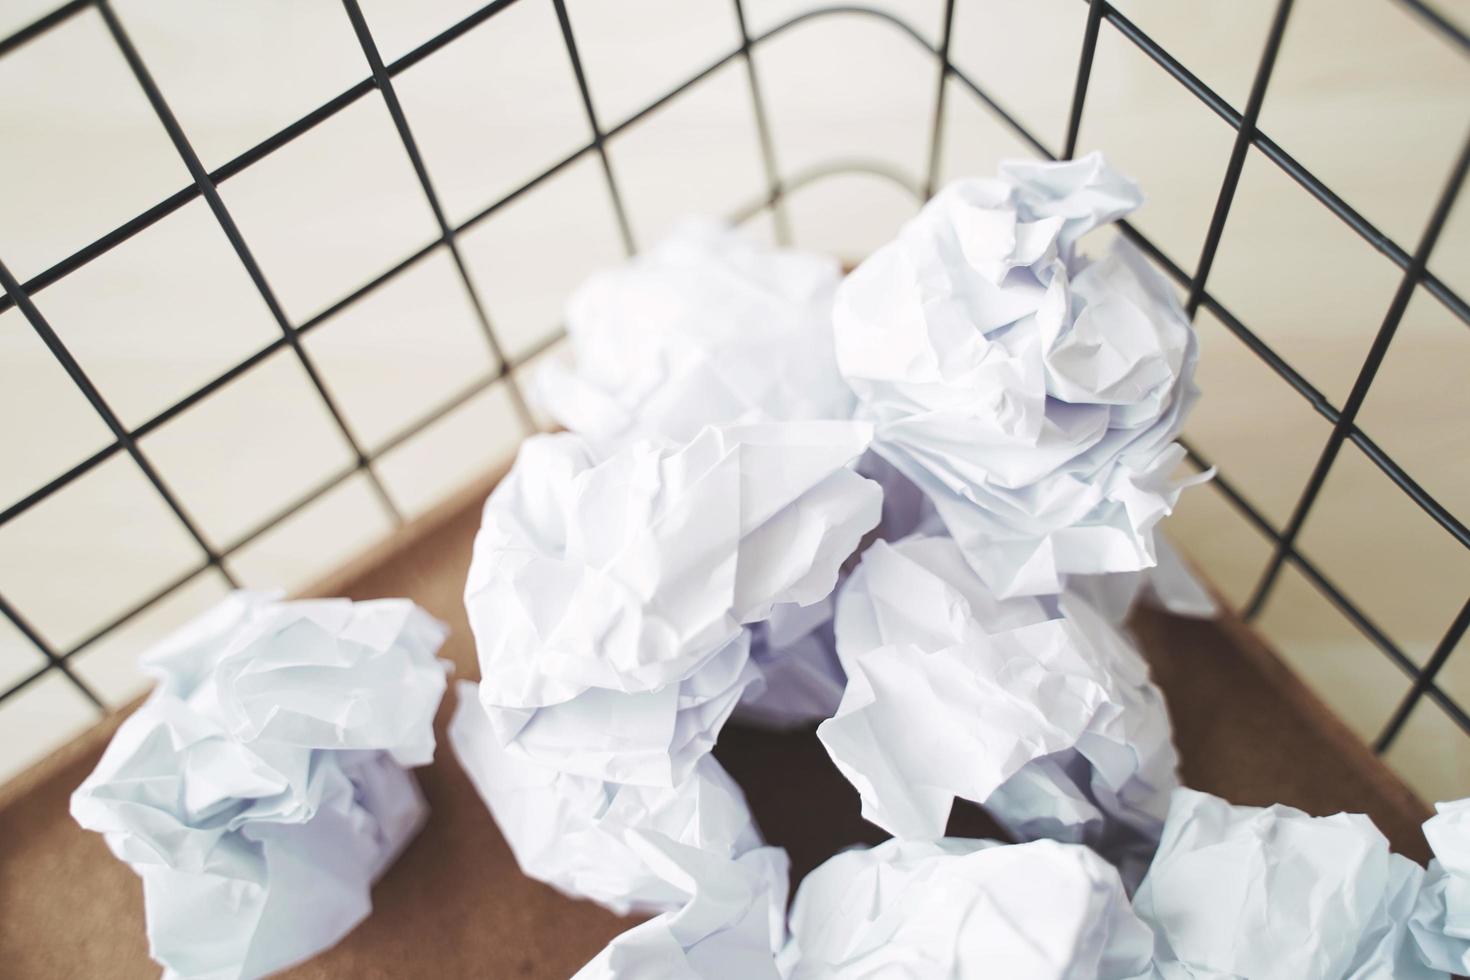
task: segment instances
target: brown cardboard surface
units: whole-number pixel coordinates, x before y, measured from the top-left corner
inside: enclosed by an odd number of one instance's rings
[[[439,758],[418,773],[432,811],[427,826],[374,889],[374,914],[335,948],[284,975],[294,978],[565,978],[629,924],[586,902],[572,901],[521,875],[479,798],[448,750],[442,732],[454,705],[452,693],[439,713]],[[1428,855],[1419,827],[1428,810],[1236,619],[1200,623],[1143,610],[1134,624],[1173,714],[1186,783],[1242,804],[1285,802],[1319,815],[1347,809],[1369,813],[1400,852],[1422,862]],[[99,836],[78,829],[67,812],[68,795],[94,765],[116,721],[106,723],[0,791],[0,975],[16,978],[140,978],[160,975],[146,954],[140,881],[110,855]],[[798,876],[847,844],[881,840],[882,833],[860,819],[855,794],[831,765],[811,732],[778,735],[729,728],[716,753],[742,786],[770,842],[788,847]],[[488,480],[462,494],[311,592],[357,598],[408,595],[454,629],[443,655],[454,661],[459,677],[479,676],[459,596]],[[980,835],[994,833],[982,813],[965,807],[952,819],[951,832]]]

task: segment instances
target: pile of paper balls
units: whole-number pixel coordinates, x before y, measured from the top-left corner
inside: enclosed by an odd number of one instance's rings
[[[586,283],[569,303],[570,352],[540,376],[539,401],[568,432],[531,438],[485,508],[465,594],[484,679],[462,685],[450,739],[527,874],[616,910],[657,914],[616,939],[579,977],[916,978],[1430,977],[1470,966],[1470,811],[1449,807],[1442,817],[1445,865],[1429,873],[1397,855],[1366,818],[1240,807],[1180,787],[1165,701],[1121,623],[1142,591],[1178,611],[1209,614],[1211,601],[1154,533],[1181,493],[1179,430],[1193,400],[1197,339],[1170,286],[1123,237],[1088,255],[1092,232],[1142,204],[1139,190],[1095,155],[1069,164],[1003,164],[997,178],[956,182],[847,277],[826,257],[767,249],[718,224],[688,224],[648,254]],[[740,792],[709,751],[729,718],[774,727],[813,723],[833,762],[861,794],[863,816],[894,836],[885,845],[838,854],[801,882],[788,917],[786,854],[764,843]],[[944,836],[955,800],[981,804],[1018,844]]]
[[[577,977],[784,980],[824,978],[1283,978],[1432,978],[1470,970],[1470,801],[1442,805],[1425,830],[1439,858],[1428,871],[1397,855],[1366,817],[1235,806],[1180,786],[1165,701],[1122,623],[1139,597],[1187,614],[1210,615],[1211,600],[1155,532],[1187,484],[1176,437],[1193,400],[1197,339],[1171,288],[1125,238],[1099,230],[1143,203],[1139,189],[1094,155],[1071,163],[1005,163],[996,178],[955,182],[849,276],[827,257],[766,248],[717,223],[688,223],[653,250],[584,284],[568,304],[569,350],[539,375],[536,397],[565,431],[530,438],[485,507],[465,591],[482,680],[460,683],[449,739],[526,874],[618,912],[651,915],[612,942]],[[237,669],[242,644],[184,661],[179,703],[156,696],[140,715],[180,712],[214,742],[172,774],[140,823],[126,763],[155,729],[136,722],[77,796],[76,814],[146,875],[152,923],[161,875],[213,873],[240,853],[240,882],[260,882],[286,829],[332,811],[332,782],[366,760],[427,761],[402,747],[427,728],[438,693],[394,733],[293,721],[292,704],[321,719],[320,692],[271,691],[271,663],[291,664],[309,644],[277,609],[262,666]],[[788,911],[788,857],[763,839],[740,789],[710,752],[729,720],[775,728],[811,726],[888,842],[837,854],[801,881]],[[1012,842],[945,836],[956,799],[984,807]],[[413,661],[428,690],[433,648],[421,623],[414,644],[371,630],[355,639]],[[384,831],[348,884],[362,894],[396,836]],[[332,677],[282,672],[283,683],[328,684]],[[209,793],[186,778],[196,770],[220,774]],[[296,785],[304,759],[327,774]],[[339,623],[332,648],[356,649]],[[176,957],[178,976],[204,975]]]

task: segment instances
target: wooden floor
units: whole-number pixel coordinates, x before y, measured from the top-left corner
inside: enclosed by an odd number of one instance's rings
[[[375,889],[373,916],[336,948],[287,974],[295,978],[566,978],[628,924],[589,903],[572,901],[521,875],[491,819],[448,749],[442,731],[452,709],[452,694],[439,714],[440,751],[434,765],[418,771],[433,813],[425,829]],[[1144,611],[1134,624],[1170,704],[1187,784],[1246,804],[1288,803],[1321,815],[1345,809],[1369,813],[1401,852],[1423,862],[1427,850],[1419,830],[1427,809],[1237,621],[1197,622]],[[0,791],[0,974],[16,978],[154,978],[160,970],[146,958],[140,882],[126,866],[113,859],[98,836],[78,829],[67,813],[68,796],[95,763],[116,719]],[[789,849],[798,876],[844,845],[880,839],[880,832],[860,820],[855,794],[828,761],[813,733],[776,736],[731,727],[724,733],[716,754],[745,789],[768,840]],[[358,598],[407,595],[454,627],[443,654],[455,662],[459,677],[479,676],[459,596],[488,479],[412,526],[312,592]],[[984,815],[968,809],[952,821],[953,832],[989,834]]]

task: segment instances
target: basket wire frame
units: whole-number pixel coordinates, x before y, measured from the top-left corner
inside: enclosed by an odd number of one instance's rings
[[[1470,167],[1470,133],[1466,138],[1419,240],[1410,249],[1390,239],[1257,127],[1293,3],[1278,0],[1243,110],[1237,110],[1107,0],[1086,0],[1086,18],[1064,144],[1054,151],[949,59],[956,0],[946,0],[937,47],[905,20],[887,11],[855,3],[817,6],[753,35],[742,0],[732,0],[741,43],[621,121],[606,126],[598,116],[564,0],[551,0],[591,134],[586,144],[456,225],[448,219],[394,87],[394,77],[455,41],[519,0],[493,0],[391,63],[385,63],[357,0],[341,0],[370,72],[363,80],[212,171],[206,170],[108,0],[73,0],[0,41],[0,58],[87,10],[96,10],[192,178],[191,183],[22,284],[0,260],[0,313],[16,307],[110,430],[114,441],[1,511],[2,527],[119,453],[130,457],[199,548],[199,563],[65,650],[55,649],[3,595],[0,611],[39,652],[36,668],[0,694],[1,703],[55,670],[101,710],[108,706],[71,667],[71,661],[104,637],[210,569],[236,584],[224,560],[351,477],[362,473],[396,525],[404,520],[374,469],[380,458],[502,379],[525,431],[536,428],[514,372],[562,337],[558,330],[519,358],[509,358],[458,247],[457,237],[585,156],[597,157],[624,249],[630,256],[638,249],[606,144],[734,61],[742,65],[747,80],[767,190],[729,217],[738,223],[769,212],[778,242],[792,238],[784,199],[800,187],[834,174],[865,173],[893,182],[922,202],[935,192],[945,132],[945,101],[953,80],[1043,159],[1069,159],[1076,151],[1099,34],[1109,28],[1130,42],[1236,132],[1200,255],[1190,273],[1125,220],[1120,230],[1183,289],[1190,319],[1204,307],[1331,425],[1331,433],[1284,527],[1274,525],[1222,475],[1211,483],[1271,545],[1271,555],[1243,611],[1248,619],[1259,615],[1288,563],[1302,573],[1365,638],[1410,678],[1411,685],[1373,744],[1380,754],[1389,748],[1426,697],[1470,736],[1470,714],[1437,683],[1437,676],[1470,627],[1470,596],[1452,620],[1425,664],[1419,666],[1298,548],[1298,537],[1344,444],[1352,443],[1449,536],[1470,549],[1470,528],[1418,483],[1356,424],[1361,409],[1412,297],[1421,288],[1469,327],[1470,304],[1426,267]],[[125,426],[33,302],[35,295],[194,200],[202,196],[279,328],[281,336],[131,430]],[[375,91],[383,100],[438,227],[438,236],[300,324],[290,322],[216,187]],[[1253,147],[1403,273],[1346,400],[1338,407],[1208,291],[1208,282],[1248,153]],[[753,49],[799,24],[827,17],[861,17],[884,21],[936,59],[936,78],[926,171],[919,183],[878,160],[842,159],[782,177]],[[293,352],[350,451],[354,461],[239,537],[224,544],[210,541],[144,454],[138,442],[278,352]],[[448,253],[497,367],[409,423],[371,452],[363,449],[300,341],[305,334],[442,248]],[[1401,5],[1468,59],[1470,37],[1423,0],[1381,0]],[[1201,471],[1210,461],[1184,439],[1189,461]]]

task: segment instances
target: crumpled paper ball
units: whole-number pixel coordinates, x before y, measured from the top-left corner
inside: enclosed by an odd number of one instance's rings
[[[1470,798],[1457,801],[1436,803],[1437,814],[1423,824],[1424,834],[1435,856],[1429,865],[1410,926],[1424,962],[1437,969],[1460,975],[1470,975]]]
[[[1192,980],[1203,977],[1248,977],[1252,980],[1342,980],[1346,978],[1393,977],[1397,980],[1442,980],[1446,975],[1425,965],[1407,927],[1424,872],[1416,863],[1390,852],[1388,842],[1365,815],[1343,813],[1318,818],[1282,804],[1264,808],[1231,805],[1206,793],[1176,789],[1157,855],[1133,901],[1136,912],[1155,932],[1155,959],[1161,980]]]
[[[875,448],[925,492],[980,577],[1000,597],[1059,593],[1068,575],[1135,571],[1155,564],[1153,530],[1186,484],[1173,476],[1185,453],[1173,440],[1196,393],[1192,383],[1197,340],[1170,287],[1134,247],[1120,238],[1098,259],[1078,252],[1078,237],[1140,205],[1140,190],[1094,155],[1066,163],[1009,162],[995,179],[964,179],[943,189],[900,233],[861,264],[839,287],[833,316],[839,369],[860,400],[859,415],[876,423]]]
[[[745,422],[851,418],[853,396],[836,371],[831,324],[832,299],[842,272],[829,256],[766,247],[718,221],[688,219],[658,245],[620,267],[595,274],[575,291],[566,309],[569,352],[553,359],[536,375],[536,399],[557,422],[603,449],[638,437],[664,437],[681,443],[692,439],[704,426]]]
[[[942,837],[955,798],[981,803],[1014,836],[1023,840],[1044,837],[1092,845],[1122,868],[1125,883],[1136,884],[1153,852],[1177,777],[1177,759],[1162,695],[1149,679],[1147,665],[1127,640],[1077,597],[998,599],[970,569],[959,546],[951,538],[916,536],[894,543],[874,542],[838,596],[837,647],[850,680],[837,714],[817,730],[834,762],[860,792],[864,817],[899,837],[919,840]]]
[[[789,862],[784,849],[763,846],[731,859],[677,843],[658,835],[633,832],[626,836],[627,844],[652,870],[685,897],[676,910],[659,915],[619,935],[574,976],[573,980],[781,980],[774,960],[786,937],[785,917]]]
[[[612,783],[557,771],[509,752],[496,741],[477,695],[477,685],[463,681],[456,685],[458,704],[449,728],[449,744],[486,804],[524,873],[576,898],[589,898],[623,916],[631,912],[675,911],[688,895],[645,861],[640,851],[628,841],[631,833],[655,835],[708,854],[733,859],[764,844],[740,789],[711,754],[701,758],[687,777],[671,788]]]
[[[427,812],[417,785],[402,766],[428,764],[434,749],[432,721],[443,691],[447,663],[434,657],[447,630],[407,600],[279,602],[268,596],[237,592],[163,643],[142,662],[159,683],[147,701],[120,726],[95,770],[72,795],[71,813],[83,827],[102,833],[111,851],[143,877],[150,952],[165,968],[165,977],[254,978],[284,968],[331,946],[370,912],[370,886],[418,830]]]
[[[881,491],[849,466],[867,448],[872,428],[862,422],[822,421],[707,427],[685,445],[637,440],[603,460],[575,434],[540,435],[524,442],[513,469],[486,503],[464,594],[481,666],[480,698],[500,744],[541,765],[606,781],[668,787],[680,783],[709,748],[744,690],[761,679],[749,653],[748,624],[769,619],[778,604],[811,605],[831,594],[840,567],[879,518]]]
[[[1143,980],[1149,976],[1152,941],[1148,930],[1133,913],[1115,870],[1086,847],[1047,841],[1009,845],[983,840],[947,838],[922,843],[892,839],[872,848],[851,850],[834,856],[808,875],[797,890],[790,918],[791,937],[780,958],[786,980],[838,980],[842,978],[1004,978],[1008,980]]]

